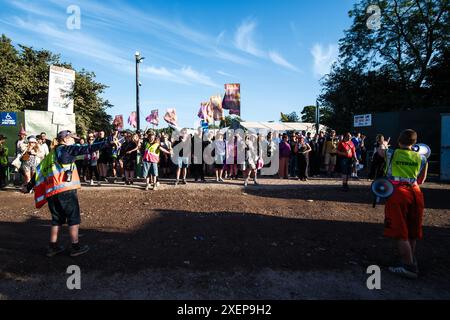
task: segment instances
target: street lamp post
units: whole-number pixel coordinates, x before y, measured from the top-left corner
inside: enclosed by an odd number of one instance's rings
[[[136,118],[137,124],[137,130],[140,130],[140,107],[139,92],[140,88],[139,75],[139,65],[142,61],[142,60],[146,58],[142,57],[141,58],[140,52],[137,51],[135,54],[136,62],[136,112],[137,120]]]

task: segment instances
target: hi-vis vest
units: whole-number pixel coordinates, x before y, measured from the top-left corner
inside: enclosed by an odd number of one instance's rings
[[[143,160],[147,162],[158,163],[160,159],[160,148],[159,150],[160,145],[159,143],[155,143],[151,144],[148,142],[146,142],[145,146],[144,157],[143,155]]]
[[[394,150],[388,150],[386,160],[386,177],[393,182],[403,182],[408,183],[415,184],[419,175],[425,166],[427,161],[426,157],[421,155],[418,153],[410,150],[400,149]]]
[[[34,188],[35,204],[36,208],[40,208],[46,204],[48,198],[60,193],[71,190],[80,189],[81,185],[78,173],[75,165],[71,164],[66,164],[62,165],[58,163],[56,151],[52,150],[44,159],[36,169],[35,179],[36,183]],[[66,171],[72,171],[72,178],[70,182],[67,182]]]

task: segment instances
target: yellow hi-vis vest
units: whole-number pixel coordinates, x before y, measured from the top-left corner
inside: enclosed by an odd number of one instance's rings
[[[386,163],[386,177],[390,180],[394,182],[404,182],[413,184],[417,182],[417,178],[425,166],[427,161],[426,157],[418,153],[411,150],[399,149],[394,150],[388,150],[387,154]]]
[[[36,183],[34,187],[35,204],[36,208],[40,208],[46,204],[47,199],[55,195],[66,191],[80,189],[81,185],[78,173],[76,167],[73,163],[63,165],[58,163],[57,158],[56,151],[52,150],[44,159],[36,169],[35,179]],[[72,178],[70,182],[67,181],[66,176],[66,171],[72,171]]]

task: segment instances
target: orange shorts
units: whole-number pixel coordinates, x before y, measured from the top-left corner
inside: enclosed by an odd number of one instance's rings
[[[419,186],[397,185],[393,194],[387,201],[385,207],[385,223],[384,236],[387,237],[405,240],[412,239],[410,240],[422,239],[423,235],[422,227],[424,207],[424,198]]]

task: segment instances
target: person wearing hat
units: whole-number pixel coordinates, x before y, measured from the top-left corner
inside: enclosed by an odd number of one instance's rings
[[[24,181],[22,186],[22,190],[24,193],[31,192],[27,186],[31,182],[32,178],[35,174],[36,168],[45,156],[39,145],[37,140],[35,136],[31,136],[27,138],[28,143],[21,146],[21,162],[22,160],[21,169],[24,177]]]
[[[24,148],[23,147],[24,143],[26,146],[27,142],[27,138],[26,140],[27,134],[26,132],[22,127],[18,134],[18,140],[17,140],[15,145],[16,145],[15,155],[17,156],[22,153]]]
[[[90,154],[103,148],[106,144],[106,140],[88,145],[75,145],[75,139],[79,139],[71,132],[66,130],[59,133],[57,137],[58,144],[41,163],[37,170],[35,178],[35,204],[37,208],[41,208],[47,202],[52,216],[52,223],[49,247],[47,253],[47,257],[52,257],[66,250],[58,244],[58,234],[61,226],[65,224],[69,224],[69,230],[72,246],[70,254],[73,257],[81,255],[89,251],[89,247],[80,245],[79,241],[80,209],[77,194],[77,190],[81,188],[79,176],[76,167],[75,162],[76,156]],[[115,139],[111,143],[117,144],[119,142]]]
[[[8,163],[8,148],[6,145],[6,136],[0,134],[0,189],[6,187],[7,181],[7,175],[6,175]]]

